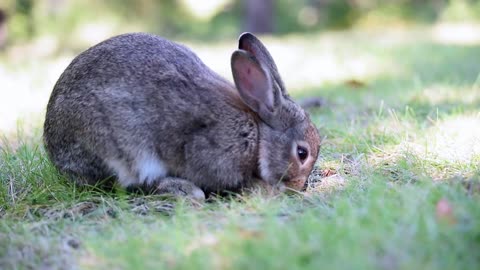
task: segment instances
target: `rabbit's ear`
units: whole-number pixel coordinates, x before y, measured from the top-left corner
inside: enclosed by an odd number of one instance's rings
[[[277,83],[283,95],[287,97],[287,93],[285,89],[284,84],[280,76],[276,65],[270,53],[259,39],[249,32],[245,32],[240,36],[239,41],[239,49],[246,51],[253,55],[258,61],[268,69],[276,83]]]
[[[250,53],[242,50],[237,50],[232,54],[231,63],[232,72],[235,84],[236,85],[240,95],[245,104],[258,114],[263,121],[268,122],[273,116],[275,104],[275,97],[269,73]]]

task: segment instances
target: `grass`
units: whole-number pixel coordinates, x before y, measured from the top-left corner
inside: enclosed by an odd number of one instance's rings
[[[310,112],[324,138],[321,155],[306,192],[300,195],[265,196],[259,192],[215,199],[208,203],[198,204],[180,200],[176,201],[156,196],[133,196],[119,189],[115,192],[107,192],[93,188],[80,190],[58,174],[47,159],[40,142],[39,122],[33,128],[0,144],[0,269],[320,269],[480,269],[480,259],[480,78],[479,43],[460,44],[443,42],[429,35],[429,29],[412,29],[388,34],[387,41],[383,32],[351,32],[316,34],[269,39],[274,53],[293,49],[308,53],[304,63],[308,74],[303,74],[288,61],[278,63],[295,97],[321,96],[325,101],[323,107]]]

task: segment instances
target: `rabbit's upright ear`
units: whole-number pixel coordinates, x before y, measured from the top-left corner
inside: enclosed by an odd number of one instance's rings
[[[280,76],[276,65],[273,58],[269,52],[260,40],[255,36],[248,32],[244,32],[246,33],[241,34],[239,38],[239,44],[238,46],[240,50],[246,51],[253,55],[260,63],[266,67],[272,76],[272,78],[276,83],[279,87],[283,96],[288,96],[282,80]]]
[[[268,123],[272,119],[275,109],[276,99],[269,72],[248,52],[241,50],[237,50],[232,54],[231,63],[232,72],[235,84],[244,103],[259,115],[262,120]]]

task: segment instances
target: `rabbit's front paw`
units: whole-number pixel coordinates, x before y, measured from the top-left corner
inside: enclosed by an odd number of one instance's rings
[[[199,201],[205,200],[205,193],[198,187],[193,183],[189,181],[179,178],[168,177],[160,180],[155,190],[155,193],[160,194],[170,194],[174,196],[190,198]]]

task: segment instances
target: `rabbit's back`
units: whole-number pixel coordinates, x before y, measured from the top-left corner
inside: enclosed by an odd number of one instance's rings
[[[188,91],[193,89],[200,90],[210,90],[211,83],[233,89],[231,85],[206,66],[194,53],[184,46],[156,36],[143,33],[132,33],[118,36],[105,41],[89,49],[76,57],[62,75],[55,87],[54,92],[63,92],[76,91],[75,87],[80,87],[88,91],[102,92],[111,85],[118,89],[124,87],[134,89],[158,90],[159,86],[169,86],[169,83],[175,86],[177,91],[182,90]],[[184,88],[178,88],[178,83],[183,84]],[[151,93],[144,93],[143,96],[147,96]]]

